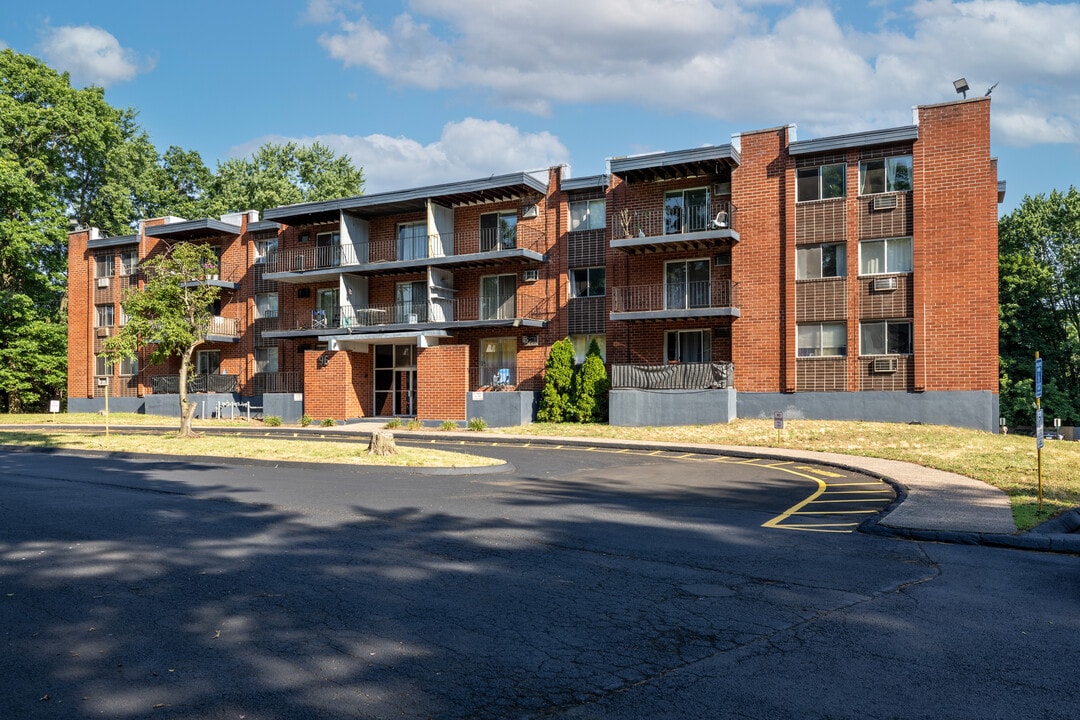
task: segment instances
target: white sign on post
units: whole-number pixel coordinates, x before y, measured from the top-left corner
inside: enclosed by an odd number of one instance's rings
[[[55,414],[60,412],[60,400],[51,400],[49,404],[49,412]]]
[[[784,428],[784,419],[783,412],[775,412],[774,415],[774,428],[779,430]]]

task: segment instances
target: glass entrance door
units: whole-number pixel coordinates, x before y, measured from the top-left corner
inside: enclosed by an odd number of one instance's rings
[[[376,416],[415,416],[416,374],[416,345],[376,345],[374,349],[374,403],[374,412]]]

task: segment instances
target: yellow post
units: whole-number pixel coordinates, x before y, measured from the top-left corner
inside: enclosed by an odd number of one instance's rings
[[[1038,507],[1037,511],[1040,516],[1042,512],[1042,486],[1043,482],[1042,463],[1042,450],[1041,446],[1037,441],[1037,464],[1038,486]],[[1041,381],[1039,391],[1036,395],[1036,407],[1037,415],[1041,407]],[[1039,365],[1040,356],[1038,351],[1035,352],[1036,365]],[[1039,434],[1039,427],[1035,431]]]
[[[105,412],[105,434],[107,439],[109,436],[109,397],[110,389],[109,376],[105,376],[105,407],[104,405]]]

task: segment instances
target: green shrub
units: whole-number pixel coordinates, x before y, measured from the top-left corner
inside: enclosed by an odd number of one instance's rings
[[[326,427],[331,427],[335,426],[336,422],[333,418],[327,418],[321,421],[321,426]]]
[[[572,398],[573,418],[582,423],[603,422],[607,420],[607,393],[610,386],[597,341],[593,338],[584,362],[574,373]]]
[[[458,426],[456,422],[449,420],[445,420],[439,426],[441,430],[446,431],[450,431],[457,430]]]
[[[306,427],[310,426],[313,422],[313,418],[307,414],[303,414],[301,418],[300,423],[302,427]]]
[[[553,344],[545,366],[544,382],[537,417],[539,422],[562,422],[572,418],[571,390],[574,373],[574,348],[568,337]]]
[[[487,424],[485,420],[481,417],[470,418],[467,424],[468,430],[478,432],[486,430]]]
[[[385,423],[384,428],[387,429],[397,429],[402,427],[403,423],[399,418],[393,418]]]
[[[409,430],[419,430],[423,429],[423,423],[419,419],[413,418],[407,423],[406,428]]]
[[[264,424],[274,427],[281,426],[282,424],[282,419],[278,416],[268,416],[264,418]]]

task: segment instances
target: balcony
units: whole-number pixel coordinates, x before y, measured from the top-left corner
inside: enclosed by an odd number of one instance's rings
[[[327,310],[299,311],[291,314],[283,313],[278,317],[276,329],[267,329],[262,335],[267,338],[278,338],[333,335],[358,335],[390,331],[407,332],[426,330],[477,327],[544,327],[549,313],[547,298],[529,299],[530,305],[525,306],[522,298],[505,298],[474,297],[456,299],[452,301],[406,302],[357,308],[345,305],[332,312]]]
[[[303,372],[256,372],[251,379],[251,394],[256,395],[279,393],[294,393],[303,391]]]
[[[240,337],[239,322],[237,319],[218,316],[213,316],[205,337],[206,342],[239,342]]]
[[[611,389],[648,389],[675,390],[722,389],[734,387],[734,366],[729,363],[676,363],[661,365],[611,365]]]
[[[614,211],[615,225],[613,229],[616,239],[611,240],[611,246],[631,254],[647,252],[708,249],[740,241],[736,223],[737,209],[730,202],[714,199],[707,202],[682,204],[673,202],[670,198],[666,201],[657,201],[654,207],[640,210],[618,209]]]
[[[297,283],[306,283],[335,277],[341,272],[376,275],[414,272],[430,266],[477,267],[529,264],[546,261],[547,236],[540,230],[529,225],[519,225],[511,234],[475,229],[454,232],[448,239],[447,233],[333,246],[297,248],[273,252],[264,258],[264,279]]]
[[[616,287],[612,289],[612,311],[608,319],[614,321],[643,320],[688,319],[712,317],[740,317],[736,295],[737,283],[726,281],[712,281]]]
[[[195,393],[236,393],[238,389],[238,377],[234,375],[206,374],[198,374],[190,373],[187,378],[188,391]],[[179,394],[179,375],[150,376],[150,386],[153,394]]]

